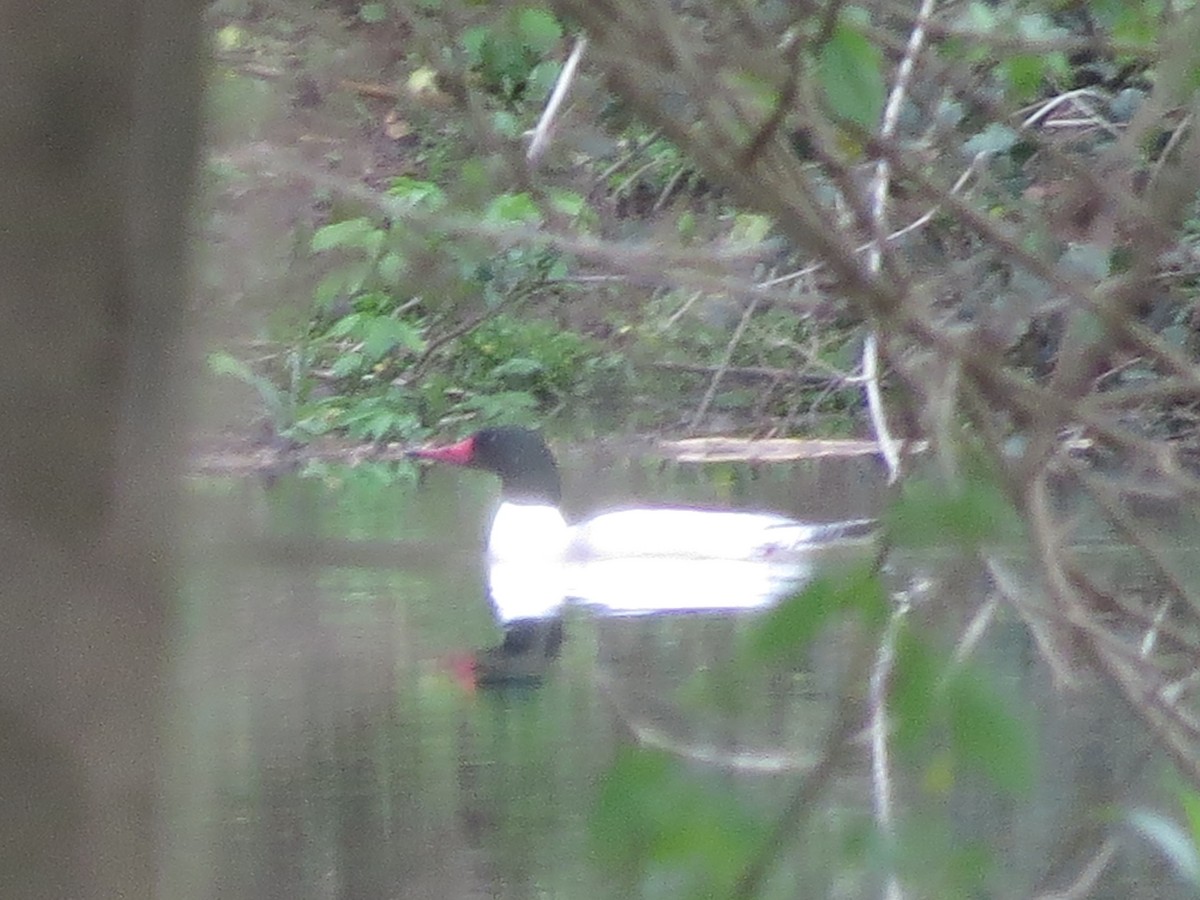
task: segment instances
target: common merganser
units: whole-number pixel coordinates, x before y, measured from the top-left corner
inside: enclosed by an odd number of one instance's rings
[[[572,561],[644,557],[707,560],[775,561],[830,541],[866,536],[875,526],[874,520],[862,519],[819,524],[800,522],[778,514],[667,508],[627,509],[601,513],[570,527],[560,511],[561,482],[555,458],[541,435],[530,429],[510,426],[486,428],[453,445],[412,450],[411,457],[490,471],[501,479],[501,502],[492,521],[486,548],[491,561],[545,559]]]
[[[685,509],[628,509],[601,513],[570,527],[559,509],[561,485],[556,461],[540,434],[522,427],[486,428],[453,445],[410,451],[412,457],[494,472],[501,479],[501,502],[493,519],[487,543],[489,593],[501,624],[557,615],[566,599],[579,600],[613,613],[630,614],[690,610],[743,609],[765,605],[795,588],[811,575],[814,558],[835,541],[865,536],[874,526],[873,519],[808,525],[777,514]]]

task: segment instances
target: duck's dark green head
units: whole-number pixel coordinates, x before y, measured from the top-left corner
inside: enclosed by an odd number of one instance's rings
[[[409,455],[418,458],[491,471],[500,477],[505,498],[519,502],[547,502],[557,505],[561,499],[561,484],[556,462],[549,448],[539,433],[531,429],[515,426],[502,426],[482,429],[464,440],[448,446],[414,450]]]

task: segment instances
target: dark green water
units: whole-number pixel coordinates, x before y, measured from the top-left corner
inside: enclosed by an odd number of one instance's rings
[[[773,815],[815,753],[827,727],[840,663],[836,645],[817,646],[804,666],[785,675],[746,674],[715,703],[701,688],[704,673],[720,668],[755,617],[752,613],[607,618],[587,610],[568,610],[561,653],[546,665],[539,686],[470,690],[455,673],[455,660],[501,638],[486,601],[480,549],[495,484],[482,473],[440,471],[391,482],[362,469],[323,479],[220,480],[195,483],[190,560],[181,593],[165,789],[169,804],[162,897],[263,900],[510,897],[599,898],[630,896],[631,884],[597,857],[587,829],[599,779],[623,745],[656,746],[685,762],[691,778],[731,789],[765,819]],[[1109,802],[1128,799],[1129,774],[1147,772],[1139,728],[1111,711],[1111,701],[1084,691],[1061,700],[1051,695],[1020,628],[1001,625],[986,652],[1030,706],[1041,733],[1038,799],[998,803],[970,783],[945,797],[945,811],[957,834],[988,845],[1006,888],[987,896],[1026,896],[1034,884],[1065,884],[1079,872]],[[884,489],[870,460],[750,467],[595,461],[568,457],[565,488],[571,513],[637,500],[775,510],[817,520],[876,513]],[[877,878],[842,872],[827,854],[788,862],[784,896],[878,896]],[[1096,896],[1169,896],[1175,884],[1150,854],[1133,854]],[[832,799],[840,816],[868,816],[865,763],[840,780]],[[964,576],[964,590],[981,590],[980,582]]]

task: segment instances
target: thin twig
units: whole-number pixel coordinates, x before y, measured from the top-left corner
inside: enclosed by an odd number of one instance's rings
[[[1092,858],[1082,870],[1076,880],[1063,889],[1039,895],[1035,900],[1082,900],[1092,895],[1101,877],[1111,862],[1119,846],[1116,838],[1110,837],[1105,840]]]
[[[587,37],[582,35],[577,40],[566,62],[560,72],[548,102],[535,128],[530,132],[531,138],[530,144],[526,152],[526,160],[534,166],[540,159],[548,145],[554,122],[574,80],[581,59],[587,45]]]
[[[888,243],[892,243],[904,236],[921,228],[933,219],[942,210],[942,204],[938,203],[933,205],[924,213],[905,226],[888,234],[884,240]],[[771,287],[814,274],[826,266],[823,262],[818,261],[798,270],[757,283],[761,287]],[[949,193],[955,194],[961,191],[971,177],[991,154],[985,151],[976,154],[972,161],[964,170],[950,189]],[[867,252],[877,243],[873,240],[862,243],[853,249],[856,254]]]
[[[888,841],[894,838],[889,742],[888,698],[895,657],[895,649],[901,626],[908,609],[904,604],[893,611],[881,640],[869,681],[869,691],[872,801],[875,823]],[[890,900],[903,896],[899,881],[895,873],[890,872],[884,896]]]
[[[1112,488],[1078,461],[1068,459],[1068,464],[1097,502],[1107,518],[1133,546],[1139,549],[1144,556],[1148,560],[1174,596],[1192,608],[1200,608],[1200,604],[1183,579],[1173,571],[1162,549],[1155,544],[1152,539],[1122,504],[1118,489]]]
[[[800,32],[796,31],[786,37],[780,51],[787,56],[787,73],[783,88],[779,91],[773,110],[742,153],[741,164],[748,165],[752,163],[769,140],[773,139],[796,100],[803,60],[802,52],[806,43],[800,39]],[[825,18],[829,25],[823,26],[816,42],[818,46],[828,39],[827,29],[831,31],[841,5],[842,0],[830,0],[826,7]]]
[[[1153,652],[1156,646],[1160,629],[1172,604],[1171,597],[1165,597],[1155,615],[1151,626],[1144,636],[1140,648],[1140,652],[1143,657],[1149,657]]]
[[[631,148],[597,176],[595,180],[595,184],[606,184],[610,177],[626,165],[639,154],[653,143],[660,135],[659,130],[654,130],[642,138],[633,142],[635,146]]]
[[[805,372],[799,372],[789,368],[779,368],[760,366],[726,366],[723,371],[725,377],[732,377],[795,383],[811,387],[822,387],[831,386],[836,388],[845,386],[849,381],[846,375],[831,369],[828,375]],[[667,361],[653,361],[648,367],[655,369],[702,375],[713,375],[719,370],[720,366]]]
[[[722,359],[713,375],[705,394],[700,403],[688,429],[694,432],[699,426],[711,403],[720,382],[731,362],[737,346],[745,332],[751,318],[759,305],[758,298],[754,298],[747,306],[736,328],[727,345]]]
[[[1158,180],[1165,165],[1191,127],[1194,119],[1194,113],[1189,113],[1176,128],[1159,154],[1151,172],[1148,183],[1152,187]]]
[[[886,841],[894,841],[888,723],[888,700],[895,645],[908,606],[903,604],[894,611],[882,639],[871,675],[869,688],[873,811],[876,824]],[[872,328],[863,345],[862,372],[872,426],[889,473],[889,482],[895,482],[900,473],[901,465],[898,444],[890,432],[879,383],[879,352],[877,332]],[[900,111],[924,38],[926,25],[933,11],[934,0],[923,0],[887,101],[880,130],[880,139],[886,141],[894,135]],[[868,254],[868,268],[877,277],[882,270],[883,249],[890,176],[890,168],[886,159],[880,158],[876,164],[872,194],[872,239]],[[897,873],[892,869],[888,874],[884,895],[889,900],[901,900],[903,892]]]
[[[896,481],[900,472],[900,456],[898,443],[891,435],[883,402],[878,370],[879,366],[879,354],[877,332],[872,329],[865,338],[861,359],[861,376],[867,399],[867,409],[875,436],[888,471],[888,482],[892,483]]]
[[[651,214],[660,212],[673,194],[679,183],[688,173],[689,168],[685,165],[681,165],[671,176],[665,184],[651,210]]]
[[[1075,101],[1084,96],[1088,96],[1098,99],[1108,99],[1091,88],[1081,88],[1059,94],[1047,100],[1038,102],[1018,111],[1022,115],[1031,110],[1034,111],[1021,122],[1020,130],[1029,129],[1048,117],[1055,110],[1067,103]]]
[[[999,605],[997,595],[993,592],[978,610],[965,630],[956,647],[952,658],[956,664],[963,664],[978,644],[994,617]]]
[[[660,330],[664,332],[668,330],[691,308],[693,304],[703,296],[703,292],[699,291],[694,291],[688,297],[678,310],[668,317],[663,326]]]
[[[878,370],[878,337],[873,329],[864,343],[862,361],[868,408],[874,431],[889,472],[889,481],[895,482],[900,472],[900,459],[898,443],[891,435],[879,385]],[[895,80],[887,101],[880,130],[880,139],[887,142],[895,132],[901,107],[919,54],[924,41],[925,31],[934,6],[934,0],[923,0],[905,51],[897,70]],[[877,161],[872,194],[873,237],[868,254],[868,267],[875,276],[881,272],[887,202],[890,178],[890,165],[885,157]],[[889,895],[898,894],[898,886],[894,891],[889,887]]]

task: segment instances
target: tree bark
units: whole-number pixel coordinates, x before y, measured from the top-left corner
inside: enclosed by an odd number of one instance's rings
[[[10,2],[0,8],[0,211],[0,662],[0,896],[18,898],[138,898],[155,894],[158,766],[163,700],[179,417],[173,369],[180,350],[185,294],[185,231],[197,144],[200,76],[200,7],[140,0],[88,0],[70,3]]]

